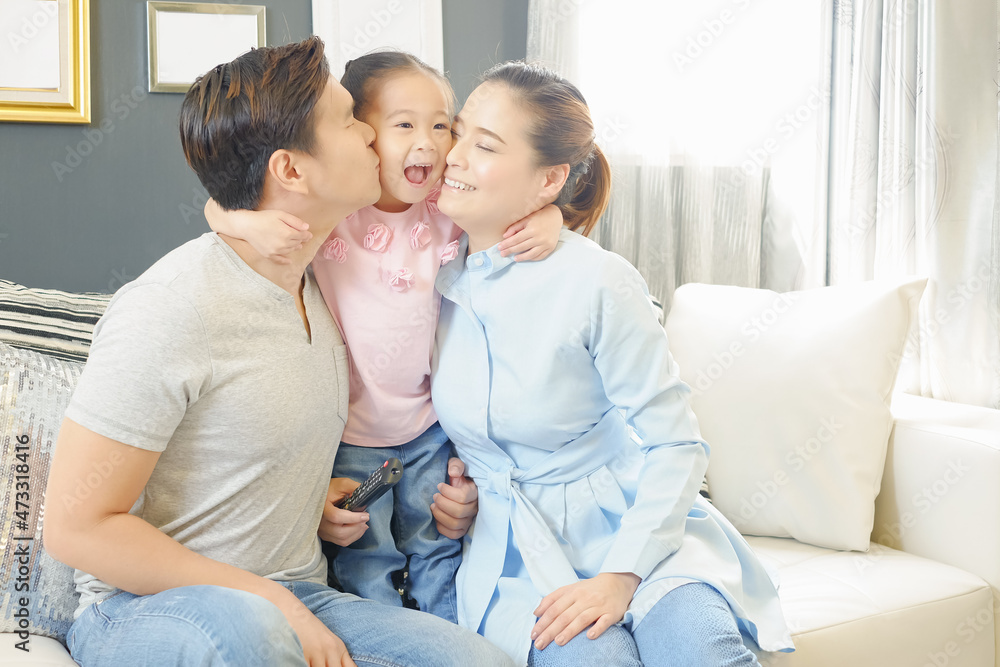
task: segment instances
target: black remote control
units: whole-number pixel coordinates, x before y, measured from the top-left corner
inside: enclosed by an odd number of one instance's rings
[[[377,469],[348,497],[336,503],[337,507],[351,511],[359,512],[363,511],[372,503],[379,498],[400,480],[403,472],[403,467],[398,458],[390,458],[381,467]]]

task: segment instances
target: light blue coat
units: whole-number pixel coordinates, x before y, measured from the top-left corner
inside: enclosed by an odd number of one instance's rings
[[[689,388],[681,382],[664,333],[653,312],[644,280],[628,262],[574,232],[562,231],[556,252],[542,262],[515,263],[493,248],[467,257],[467,239],[463,239],[458,258],[440,270],[436,286],[443,296],[432,373],[432,398],[439,420],[479,487],[480,509],[457,576],[459,623],[486,636],[523,664],[527,657],[534,609],[543,596],[564,585],[605,572],[632,572],[643,578],[623,621],[632,629],[665,593],[689,581],[706,581],[723,594],[743,627],[764,650],[788,650],[792,645],[771,579],[736,529],[698,494],[709,453],[688,403]]]

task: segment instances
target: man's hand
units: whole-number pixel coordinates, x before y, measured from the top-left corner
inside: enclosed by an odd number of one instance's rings
[[[336,507],[335,503],[348,496],[361,484],[348,478],[334,478],[330,481],[328,493],[318,533],[321,539],[331,542],[340,546],[347,546],[358,540],[368,528],[369,513],[365,512],[354,512]]]
[[[536,649],[543,650],[553,639],[558,646],[563,646],[584,629],[592,625],[587,634],[588,639],[596,639],[609,627],[622,619],[641,580],[637,575],[630,573],[601,573],[595,577],[562,587],[545,597],[533,613],[539,618],[530,634]]]
[[[295,632],[302,646],[306,664],[310,667],[356,667],[356,663],[351,658],[343,641],[326,627],[308,608],[289,592],[287,596],[281,595],[276,604]]]
[[[435,519],[439,533],[453,539],[459,539],[467,533],[478,512],[478,490],[474,482],[469,478],[464,476],[465,466],[461,460],[453,457],[448,462],[449,483],[438,483],[439,493],[435,494],[430,508]]]

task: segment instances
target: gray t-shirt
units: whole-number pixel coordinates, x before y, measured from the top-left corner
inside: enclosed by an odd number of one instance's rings
[[[311,330],[310,338],[291,295],[253,270],[216,234],[208,233],[174,250],[117,292],[95,330],[90,356],[65,416],[96,433],[131,446],[162,453],[143,492],[131,512],[195,552],[275,580],[307,580],[325,583],[326,567],[317,533],[336,452],[347,416],[349,379],[346,348],[309,269],[302,294]],[[81,603],[77,613],[115,588],[85,573],[76,572]]]

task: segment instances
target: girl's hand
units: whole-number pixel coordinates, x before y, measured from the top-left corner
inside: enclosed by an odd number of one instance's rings
[[[458,539],[464,536],[472,524],[478,511],[478,488],[470,478],[464,476],[465,466],[460,459],[453,457],[448,462],[449,484],[441,483],[437,486],[440,493],[434,494],[430,509],[435,519],[439,533],[452,539]]]
[[[553,639],[559,647],[564,645],[584,629],[592,625],[586,636],[591,639],[596,639],[608,628],[622,619],[641,580],[637,575],[630,573],[601,573],[595,577],[562,587],[545,597],[533,613],[539,617],[532,630],[531,637],[537,650],[543,650]]]
[[[304,243],[311,239],[312,235],[308,230],[308,224],[292,214],[277,210],[267,210],[255,211],[245,210],[225,211],[211,198],[206,204],[204,212],[211,228],[216,232],[244,240],[260,254],[266,258],[278,264],[289,265],[290,261],[287,255],[302,248]]]
[[[559,234],[563,227],[562,213],[558,207],[549,204],[508,227],[504,234],[504,239],[499,245],[500,254],[504,257],[514,252],[516,261],[531,261],[543,259],[553,252],[558,242]]]
[[[340,546],[347,546],[358,540],[368,528],[369,513],[365,512],[354,512],[336,507],[334,503],[348,496],[361,484],[348,478],[334,478],[330,481],[328,493],[318,533],[321,539],[331,542]]]

